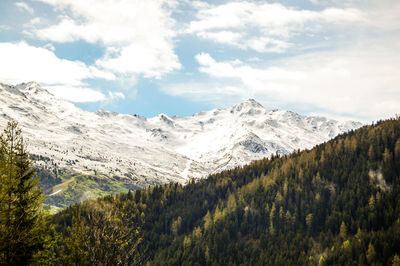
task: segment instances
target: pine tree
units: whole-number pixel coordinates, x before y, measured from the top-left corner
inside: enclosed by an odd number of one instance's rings
[[[66,246],[69,251],[69,254],[63,254],[63,260],[65,264],[80,266],[81,265],[85,265],[87,260],[88,255],[87,248],[87,244],[88,240],[84,238],[86,229],[81,216],[80,206],[78,205],[76,208],[72,221],[72,226],[70,230],[70,236],[64,239]]]
[[[310,231],[312,230],[313,216],[313,214],[311,213],[307,215],[306,218],[306,222],[307,226]]]
[[[135,265],[139,263],[142,258],[138,252],[137,248],[142,239],[139,232],[139,228],[126,219],[125,215],[117,209],[112,207],[111,202],[89,201],[77,206],[72,218],[73,224],[69,231],[69,236],[64,239],[67,251],[63,256],[64,263],[71,265],[128,265],[132,263]]]
[[[400,157],[400,138],[396,141],[395,148],[395,155],[396,159],[399,159]]]
[[[35,170],[30,159],[25,147],[21,132],[16,121],[10,121],[0,138],[0,265],[25,265],[33,261],[34,255],[39,251],[43,249],[47,236],[45,232],[45,228],[47,223],[47,212],[43,210],[42,205],[44,200],[43,193],[38,186],[39,181],[35,176]]]
[[[373,260],[374,261],[376,254],[374,247],[372,243],[369,243],[369,244],[366,256],[367,260],[369,264],[372,264]]]
[[[347,235],[347,228],[346,224],[342,221],[340,228],[339,235],[342,239],[345,239]]]

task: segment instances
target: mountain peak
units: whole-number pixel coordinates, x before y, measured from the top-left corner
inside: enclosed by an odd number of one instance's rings
[[[250,105],[254,107],[260,107],[264,108],[264,106],[255,100],[251,98],[248,99],[242,103],[244,103]]]
[[[31,82],[26,83],[26,87],[42,87],[39,85],[40,84],[34,81],[29,81]],[[24,84],[23,82],[22,84]]]
[[[26,83],[22,83],[15,86],[18,90],[26,94],[36,94],[41,93],[52,94],[44,88],[40,86],[41,85],[34,81],[33,81]]]
[[[231,113],[242,112],[248,112],[255,109],[264,109],[264,107],[254,99],[247,99],[247,100],[241,103],[236,105],[231,108]]]
[[[246,106],[250,106],[256,108],[264,108],[261,104],[254,99],[250,98],[248,99],[242,103],[241,104]]]

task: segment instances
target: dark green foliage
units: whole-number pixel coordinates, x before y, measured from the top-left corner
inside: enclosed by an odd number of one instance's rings
[[[80,209],[81,209],[79,205],[75,210],[72,222],[72,225],[69,230],[69,236],[64,238],[64,242],[69,253],[63,255],[64,262],[65,262],[71,265],[85,265],[88,257],[87,244],[88,246],[88,239],[85,238],[85,233],[86,227],[83,220]]]
[[[63,240],[58,249],[63,251],[60,255],[62,264],[71,265],[121,265],[136,264],[143,260],[137,251],[137,247],[141,241],[139,229],[133,222],[133,217],[122,212],[117,206],[119,201],[112,196],[108,196],[101,200],[90,200],[74,206],[70,207],[65,211],[67,215],[62,216],[58,215],[54,217],[55,222],[59,225],[59,229],[63,235]]]
[[[144,190],[97,200],[107,202],[110,208],[117,209],[126,216],[133,225],[141,228],[143,238],[137,250],[151,265],[300,265],[312,264],[343,265],[390,265],[399,263],[400,237],[400,120],[387,120],[340,136],[311,150],[295,152],[291,155],[260,160],[242,168],[238,168],[213,175],[197,182],[192,181],[184,186],[178,184],[150,187]],[[55,215],[53,220],[60,232],[67,233],[71,225],[74,207]]]
[[[37,176],[39,176],[41,177],[40,184],[42,189],[47,193],[51,193],[51,191],[52,187],[62,182],[62,179],[54,172],[44,168],[38,168],[37,171]]]
[[[16,121],[10,121],[0,138],[0,265],[25,265],[39,260],[45,253],[37,254],[47,246],[48,234],[46,230],[47,224],[46,211],[42,209],[42,204],[44,200],[43,194],[38,185],[39,181],[35,176],[35,169],[32,168],[32,163],[26,150],[20,130]]]

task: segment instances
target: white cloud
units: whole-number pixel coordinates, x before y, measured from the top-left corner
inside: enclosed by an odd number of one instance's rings
[[[214,101],[220,104],[234,97],[243,99],[251,97],[256,98],[271,108],[291,108],[308,113],[317,111],[335,117],[345,117],[367,121],[390,117],[399,112],[400,100],[400,75],[398,69],[400,69],[400,34],[400,3],[395,1],[366,1],[362,6],[359,2],[349,0],[344,2],[327,0],[318,2],[325,7],[318,11],[289,8],[279,4],[271,4],[256,2],[232,2],[217,6],[208,4],[198,8],[197,20],[191,22],[187,31],[215,42],[221,42],[212,34],[226,31],[241,34],[242,38],[232,39],[230,44],[243,49],[250,49],[260,52],[284,52],[293,45],[297,46],[297,56],[287,56],[268,61],[247,59],[248,63],[234,64],[230,61],[216,60],[208,53],[200,53],[195,57],[199,65],[199,71],[207,74],[211,81],[193,83],[194,88],[177,84],[166,87],[165,91],[174,95],[185,96],[203,101]],[[293,43],[292,38],[306,36],[318,36],[329,38],[329,43]],[[236,90],[228,89],[235,86]]]
[[[85,80],[90,79],[98,79],[115,80],[115,75],[102,71],[92,66],[88,66],[79,61],[72,61],[58,58],[51,50],[44,48],[31,46],[24,42],[17,43],[0,43],[0,71],[0,80],[13,84],[31,81],[36,81],[46,87],[52,87],[58,94],[64,96],[68,94],[72,96],[64,98],[69,99],[74,98],[74,101],[87,101],[84,99],[99,100],[103,100],[101,93],[82,87],[85,86]],[[61,88],[65,88],[64,92],[60,92]],[[77,100],[80,96],[82,100]],[[92,93],[92,97],[88,96]]]
[[[47,44],[43,46],[45,48],[49,50],[54,52],[55,50],[55,48],[53,44],[51,43],[47,43]]]
[[[32,26],[37,25],[42,23],[42,19],[39,17],[35,17],[33,18],[25,25],[29,27],[30,26]]]
[[[165,52],[164,51],[170,49],[167,47],[160,47],[163,45],[169,45],[166,43],[159,43],[155,42],[145,45],[134,43],[117,50],[119,52],[107,53],[102,59],[96,60],[96,65],[109,71],[113,71],[119,73],[127,74],[131,73],[142,74],[146,77],[153,77],[158,78],[167,73],[180,68],[180,64],[177,60],[176,54]]]
[[[209,55],[211,54],[205,53],[200,53],[195,56],[196,61],[201,65],[206,65],[211,66],[209,65],[213,65],[217,62]]]
[[[17,7],[21,10],[26,11],[31,14],[35,13],[34,12],[34,9],[27,4],[28,3],[22,2],[16,2],[15,5]]]
[[[38,29],[33,32],[40,39],[58,42],[74,42],[78,40],[83,40],[90,43],[101,43],[110,49],[114,49],[114,53],[108,53],[102,58],[97,61],[98,66],[122,75],[131,74],[143,74],[147,77],[158,77],[181,67],[178,58],[174,52],[173,38],[176,33],[172,30],[176,23],[170,16],[171,10],[178,4],[174,1],[168,0],[150,0],[146,1],[138,0],[127,1],[117,0],[107,0],[103,1],[93,0],[37,0],[52,5],[57,9],[66,11],[68,15],[63,16],[58,24]]]
[[[316,110],[338,116],[368,120],[380,119],[386,117],[390,117],[399,112],[400,100],[400,76],[398,70],[400,66],[400,55],[396,52],[400,47],[400,41],[390,47],[378,42],[369,47],[370,43],[344,51],[317,52],[274,62],[273,67],[254,67],[244,64],[236,65],[228,61],[217,61],[206,53],[197,54],[196,59],[200,65],[199,71],[207,74],[214,80],[212,84],[208,83],[198,83],[192,88],[187,84],[169,86],[163,89],[170,94],[191,97],[204,101],[216,101],[222,99],[226,101],[233,97],[244,99],[254,97],[265,103],[271,108],[286,106],[292,106],[305,112]]]
[[[109,99],[114,100],[121,99],[125,99],[125,95],[121,92],[113,92],[109,91],[108,93]]]
[[[361,23],[365,22],[364,14],[361,10],[353,8],[329,8],[319,11],[294,9],[277,3],[253,2],[241,1],[243,2],[230,2],[220,5],[198,5],[198,12],[196,16],[197,20],[191,21],[187,29],[187,33],[193,33],[202,38],[223,44],[229,44],[244,49],[251,49],[261,53],[270,52],[283,52],[288,49],[291,45],[289,41],[292,37],[299,33],[321,31],[325,32],[336,26],[345,25],[350,25],[355,26],[354,23]]]
[[[324,22],[334,22],[338,24],[350,22],[365,22],[363,11],[353,8],[328,8],[321,11],[304,10],[300,10],[292,8],[276,3],[271,4],[267,3],[247,2],[230,2],[225,4],[217,6],[208,6],[204,9],[200,9],[197,15],[197,20],[190,23],[188,31],[193,32],[197,32],[205,30],[221,29],[226,28],[247,28],[250,26],[258,27],[263,31],[272,31],[271,35],[283,36],[287,36],[290,31],[303,26],[307,23]]]
[[[242,34],[235,32],[230,31],[226,31],[208,32],[202,31],[197,33],[197,36],[204,39],[208,39],[218,43],[226,43],[230,44],[230,43],[234,44],[238,43],[239,40],[242,36]]]
[[[261,53],[270,52],[274,52],[278,53],[283,52],[288,48],[291,46],[288,42],[276,39],[266,38],[267,37],[263,37],[259,38],[252,38],[245,42],[245,46],[246,48],[250,48],[256,51]]]
[[[162,91],[170,95],[177,96],[183,96],[188,98],[193,101],[204,102],[209,104],[211,103],[221,107],[221,104],[226,107],[237,103],[246,98],[250,98],[248,93],[245,88],[239,86],[229,85],[225,85],[218,82],[195,82],[190,81],[188,82],[175,84],[171,84],[161,87]]]
[[[0,43],[0,56],[2,59],[0,62],[0,79],[12,83],[16,83],[33,80],[46,85],[67,84],[73,86],[81,86],[85,79],[101,78],[111,80],[115,79],[114,75],[99,70],[94,67],[89,67],[79,61],[72,61],[58,58],[53,52],[47,49],[31,46],[24,42],[16,43]]]
[[[106,96],[102,93],[98,91],[88,88],[80,87],[58,86],[46,86],[47,91],[48,90],[57,97],[60,98],[73,102],[96,102],[103,101],[107,100]]]
[[[223,30],[214,32],[210,31],[201,31],[196,33],[197,36],[203,39],[212,41],[217,43],[224,44],[232,45],[244,50],[247,49],[251,49],[261,53],[270,52],[274,52],[278,53],[283,52],[290,47],[290,43],[281,40],[264,37],[254,37],[246,36],[246,33],[242,32],[241,33],[237,32]]]
[[[371,8],[367,9],[368,22],[367,26],[371,29],[377,29],[381,31],[397,30],[397,35],[400,28],[400,2],[397,0],[388,0],[384,1],[372,1]]]
[[[302,74],[298,71],[288,71],[282,68],[275,67],[271,67],[266,69],[259,69],[253,68],[247,65],[243,65],[237,66],[231,62],[218,62],[213,59],[208,53],[202,53],[195,56],[196,59],[201,66],[199,69],[202,72],[206,73],[211,76],[221,78],[227,78],[238,79],[242,81],[246,84],[258,82],[262,82],[270,80],[275,80],[284,79],[297,80],[302,78]]]

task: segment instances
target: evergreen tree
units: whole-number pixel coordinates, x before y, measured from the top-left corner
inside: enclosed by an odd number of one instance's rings
[[[21,132],[16,121],[10,121],[0,138],[0,265],[25,265],[34,261],[34,255],[39,251],[43,249],[47,238],[45,233],[47,221],[46,211],[42,209],[42,204],[44,200],[43,194],[38,185],[39,181],[35,176],[35,170],[30,159],[25,147]]]
[[[366,256],[367,260],[371,266],[371,264],[372,264],[375,258],[376,254],[375,249],[372,243],[369,243],[369,244]]]
[[[400,259],[398,255],[396,254],[393,259],[392,264],[392,266],[400,266]]]
[[[141,241],[141,239],[138,227],[134,226],[128,218],[116,208],[113,207],[110,202],[104,201],[88,201],[76,206],[72,219],[72,227],[68,230],[69,236],[64,237],[64,242],[66,250],[62,258],[65,264],[78,266],[83,265],[122,265],[139,264],[142,258],[137,251],[137,247]]]
[[[345,239],[347,235],[347,228],[346,224],[342,221],[340,228],[339,234],[342,239]]]
[[[80,266],[85,265],[87,260],[88,255],[87,248],[87,244],[88,240],[85,237],[85,233],[84,233],[86,229],[81,216],[80,206],[77,206],[74,214],[72,226],[70,230],[70,236],[64,239],[66,246],[69,250],[69,254],[64,254],[63,259],[65,264]]]

